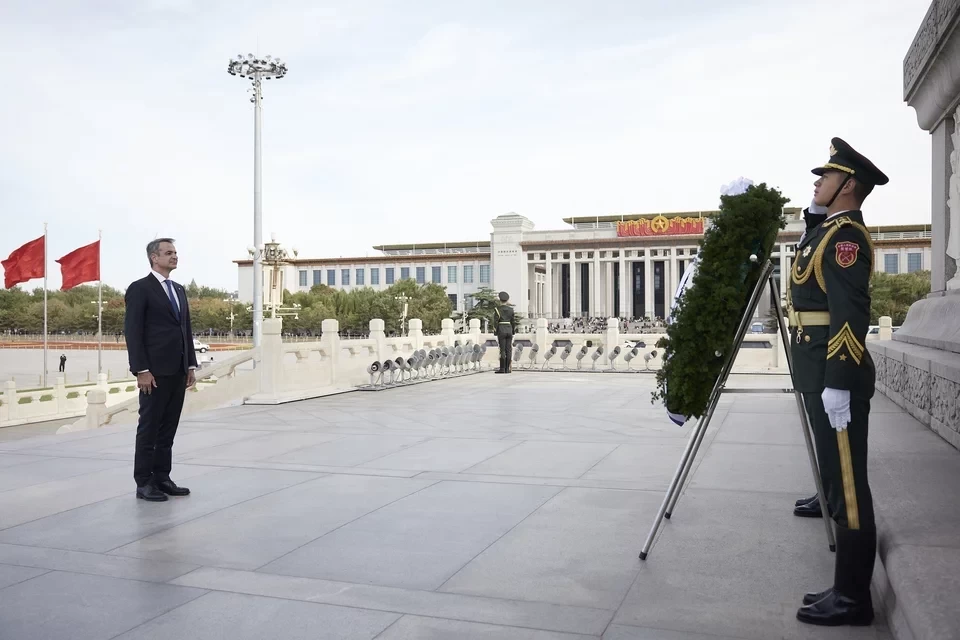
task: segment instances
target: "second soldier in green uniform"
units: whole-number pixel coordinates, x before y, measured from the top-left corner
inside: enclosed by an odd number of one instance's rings
[[[512,360],[511,353],[512,349],[514,310],[512,306],[508,304],[509,296],[506,292],[501,291],[498,295],[499,303],[494,310],[495,322],[495,334],[498,339],[499,346],[500,366],[496,373],[510,373]]]

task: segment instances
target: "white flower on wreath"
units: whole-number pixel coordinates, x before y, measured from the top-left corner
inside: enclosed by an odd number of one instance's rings
[[[749,187],[754,185],[754,182],[750,179],[741,176],[730,183],[723,186],[721,190],[721,194],[727,196],[733,196],[740,195],[746,192]]]

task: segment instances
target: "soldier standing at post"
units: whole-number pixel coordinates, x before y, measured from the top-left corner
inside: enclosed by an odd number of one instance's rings
[[[825,591],[806,594],[796,617],[804,623],[830,626],[871,624],[874,618],[870,589],[876,554],[876,531],[873,503],[867,476],[867,442],[870,401],[874,393],[875,366],[865,344],[870,318],[869,284],[874,255],[872,240],[859,208],[876,185],[885,185],[889,179],[869,160],[839,138],[833,138],[828,163],[812,170],[816,176],[814,202],[827,208],[827,218],[808,233],[799,244],[791,276],[789,311],[791,321],[794,386],[802,394],[814,435],[825,495],[836,526],[837,540],[834,585]]]
[[[496,325],[495,330],[499,345],[500,367],[496,373],[510,373],[512,361],[511,355],[513,332],[514,309],[508,304],[509,296],[506,292],[501,291],[498,295],[500,303],[496,307],[494,311]]]

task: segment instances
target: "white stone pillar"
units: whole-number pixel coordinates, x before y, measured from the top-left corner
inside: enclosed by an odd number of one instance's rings
[[[550,348],[548,331],[547,326],[547,320],[544,318],[540,318],[536,320],[535,337],[535,343],[540,347],[535,362],[542,362],[546,350]]]
[[[330,380],[331,384],[336,384],[338,371],[341,348],[339,333],[339,322],[335,319],[324,319],[321,324],[321,346],[327,355],[327,359],[330,375]]]
[[[556,317],[553,310],[553,302],[554,298],[553,293],[552,254],[548,251],[546,254],[544,292],[544,314],[548,317],[552,319]]]
[[[627,263],[626,252],[620,248],[620,315],[627,319],[632,315],[632,309],[627,308],[627,300],[629,299],[630,285],[630,279],[627,275]]]
[[[570,275],[569,281],[570,299],[570,318],[578,317],[579,308],[577,304],[577,278],[576,269],[577,263],[575,259],[575,253],[571,250],[569,263]]]
[[[457,291],[459,308],[464,314],[468,311],[464,294],[464,287],[463,260],[457,262]]]
[[[604,315],[607,317],[613,317],[614,286],[613,279],[613,262],[607,261],[605,267],[605,284],[604,307]]]
[[[414,350],[419,350],[423,345],[423,338],[422,321],[421,319],[413,318],[408,321],[408,335],[412,338]]]
[[[441,336],[446,346],[451,347],[454,345],[455,336],[454,327],[454,321],[450,318],[441,319]],[[412,329],[411,334],[412,336]]]
[[[384,319],[371,319],[369,323],[369,330],[370,338],[376,342],[376,356],[379,361],[385,360],[388,355],[386,346],[385,327]]]
[[[879,339],[887,341],[892,340],[892,318],[889,316],[881,316],[879,319]]]
[[[94,388],[88,391],[86,395],[87,406],[85,416],[84,429],[97,429],[104,423],[105,415],[107,410],[106,406],[107,392],[103,390]]]
[[[650,248],[645,251],[644,261],[645,265],[644,272],[644,287],[645,309],[645,318],[655,319],[654,307],[653,286],[653,269],[654,261],[652,258]]]
[[[263,322],[261,349],[261,364],[259,368],[260,380],[260,393],[271,396],[276,396],[283,386],[283,351],[281,335],[282,325],[282,318],[265,318]]]
[[[591,301],[591,316],[594,317],[604,315],[600,305],[600,295],[602,281],[601,277],[600,262],[599,258],[600,252],[595,249],[593,263],[591,269],[591,283],[590,287]]]
[[[480,323],[480,319],[474,318],[469,320],[469,335],[474,344],[482,344]]]
[[[604,339],[605,351],[605,356],[608,356],[611,351],[617,346],[618,346],[620,341],[619,332],[619,321],[615,318],[608,318]]]
[[[16,388],[16,384],[14,380],[9,380],[5,382],[3,403],[7,410],[7,417],[8,421],[16,419],[19,408],[18,398]]]
[[[65,375],[57,375],[54,387],[54,396],[57,407],[57,414],[62,415],[66,409],[67,392],[65,390]]]

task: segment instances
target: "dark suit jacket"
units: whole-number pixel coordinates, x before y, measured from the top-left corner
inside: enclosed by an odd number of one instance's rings
[[[174,283],[174,289],[178,298],[181,312],[178,322],[164,287],[152,273],[130,284],[125,294],[126,312],[124,324],[130,369],[132,373],[148,370],[156,376],[168,376],[186,372],[191,367],[197,367],[189,309],[184,289],[181,285]]]

